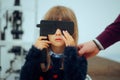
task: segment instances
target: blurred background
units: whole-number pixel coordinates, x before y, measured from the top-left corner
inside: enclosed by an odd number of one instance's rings
[[[52,7],[58,5],[62,5],[71,8],[75,13],[78,21],[79,31],[79,44],[93,39],[103,31],[107,26],[113,22],[120,13],[120,0],[0,0],[0,80],[19,80],[19,75],[21,67],[24,63],[25,59],[25,57],[29,49],[35,41],[39,36],[39,28],[36,27],[36,23],[37,25],[43,18],[46,12]],[[99,56],[116,62],[120,63],[120,42],[118,42],[113,45],[105,50],[100,52],[97,56]]]

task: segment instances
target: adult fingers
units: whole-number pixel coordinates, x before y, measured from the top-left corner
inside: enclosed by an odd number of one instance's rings
[[[78,50],[78,54],[81,56],[85,53],[84,44],[80,44],[77,46]]]
[[[78,54],[81,56],[85,54],[85,52],[84,48],[80,48],[82,49],[79,49]]]

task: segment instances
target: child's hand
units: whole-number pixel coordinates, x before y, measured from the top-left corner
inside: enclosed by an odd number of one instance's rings
[[[75,42],[73,38],[68,32],[69,31],[63,31],[64,37],[63,35],[63,39],[65,42],[66,46],[75,46]]]
[[[34,45],[37,49],[43,50],[44,48],[48,48],[50,43],[52,43],[50,41],[46,40],[48,38],[45,36],[40,36],[37,40]]]

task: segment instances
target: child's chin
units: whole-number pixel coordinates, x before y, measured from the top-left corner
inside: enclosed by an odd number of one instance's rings
[[[66,45],[64,43],[60,43],[59,42],[55,43],[55,46],[58,47],[64,47]]]

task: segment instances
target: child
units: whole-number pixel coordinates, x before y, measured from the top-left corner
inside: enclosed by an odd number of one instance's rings
[[[73,29],[73,33],[71,33],[71,29],[69,29],[70,27],[68,26],[69,28],[64,29],[64,27],[60,28],[62,27],[55,28],[50,26],[46,30],[45,32],[50,32],[45,36],[40,36],[30,50],[27,56],[26,57],[26,61],[21,70],[20,79],[21,80],[85,80],[87,72],[87,61],[85,57],[83,56],[77,56],[78,52],[76,47],[78,39],[78,30],[77,21],[74,12],[70,9],[66,7],[62,6],[55,6],[49,10],[45,16],[44,20],[47,21],[51,22],[50,23],[54,22],[57,23],[66,22],[64,23],[70,22],[74,23]],[[51,29],[52,31],[52,32],[48,30]],[[55,30],[54,32],[53,34],[53,30]],[[46,58],[47,56],[47,60]],[[42,30],[42,27],[41,28]],[[43,32],[44,34],[44,31]]]

